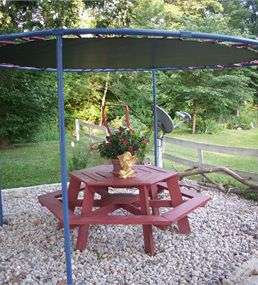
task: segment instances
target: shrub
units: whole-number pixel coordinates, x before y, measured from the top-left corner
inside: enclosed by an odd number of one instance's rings
[[[58,140],[59,138],[58,126],[58,122],[55,120],[50,118],[47,122],[47,120],[42,122],[40,126],[38,127],[37,131],[32,137],[32,142],[36,142],[51,141]]]
[[[53,116],[56,116],[57,102],[55,76],[52,74],[15,71],[0,71],[0,140],[7,140],[10,142],[19,142],[30,141],[32,137],[37,131],[42,122]]]
[[[218,122],[212,119],[206,119],[201,118],[197,119],[196,129],[197,133],[204,133],[211,134],[215,134],[219,132],[223,129],[223,125],[218,123]]]
[[[77,170],[100,164],[102,164],[104,161],[96,151],[92,151],[90,144],[88,141],[81,141],[77,143],[72,143],[72,151],[68,162],[69,170],[71,171],[73,170]]]
[[[244,130],[246,130],[250,129],[255,126],[256,122],[255,123],[255,119],[252,113],[244,112],[239,115],[241,116],[235,116],[230,119],[227,124],[227,128],[230,129],[236,129],[240,128]]]

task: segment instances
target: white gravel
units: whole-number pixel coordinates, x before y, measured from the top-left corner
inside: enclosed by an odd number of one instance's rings
[[[258,249],[257,217],[258,203],[242,199],[235,195],[226,195],[213,190],[202,190],[203,194],[213,197],[207,207],[199,209],[190,215],[192,232],[189,236],[179,235],[174,228],[164,231],[156,229],[154,233],[157,249],[157,253],[153,258],[144,253],[143,246],[142,228],[138,226],[91,226],[88,248],[83,252],[73,251],[73,267],[75,284],[178,284],[182,285],[187,284],[205,285],[220,284],[222,280],[230,276],[235,269],[249,258],[254,251]],[[3,195],[7,218],[9,224],[0,229],[0,284],[64,284],[65,274],[65,266],[63,248],[63,235],[62,230],[57,231],[55,218],[46,209],[41,207],[37,200],[37,196],[45,192],[57,190],[60,185],[43,185],[37,187],[23,188],[4,191]]]

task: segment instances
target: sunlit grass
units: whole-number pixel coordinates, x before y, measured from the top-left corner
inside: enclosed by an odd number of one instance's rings
[[[59,149],[57,141],[27,144],[0,150],[0,183],[2,188],[8,188],[58,182],[60,181],[59,154]],[[210,135],[206,134],[194,135],[186,133],[175,132],[172,136],[194,141],[230,146],[258,148],[258,129],[253,129],[248,131],[236,130],[226,130],[219,134]],[[208,152],[204,152],[204,162],[209,164],[218,165],[224,165],[239,170],[258,172],[258,159],[253,157],[246,157]],[[171,145],[166,143],[166,152],[184,158],[197,161],[197,155],[195,150],[175,145]],[[165,159],[164,167],[170,169],[182,170],[188,167],[179,165]],[[231,184],[240,186],[231,179],[221,175],[215,175],[216,180],[223,184]],[[100,163],[99,157],[94,160],[94,155],[86,167]],[[72,153],[70,143],[67,144],[68,160]]]

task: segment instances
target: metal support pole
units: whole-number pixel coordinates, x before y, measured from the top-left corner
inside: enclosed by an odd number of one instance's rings
[[[79,119],[75,119],[75,129],[76,141],[78,142],[80,139],[80,124]]]
[[[2,191],[0,188],[0,226],[3,226],[4,222],[3,217],[3,206],[2,195]]]
[[[152,70],[152,87],[153,105],[153,114],[154,118],[153,122],[154,138],[154,156],[155,166],[158,166],[158,133],[157,110],[156,105],[157,107],[157,98],[156,81],[156,71],[154,70]]]
[[[58,104],[59,134],[60,159],[61,167],[61,174],[62,196],[63,217],[64,221],[64,244],[66,263],[67,285],[73,285],[72,275],[71,254],[71,239],[69,223],[68,203],[67,182],[67,167],[66,160],[65,129],[64,92],[63,66],[63,40],[61,35],[58,34],[56,44],[57,68],[57,75],[58,87],[57,91],[58,95]]]
[[[158,138],[157,142],[158,148],[158,152],[157,165],[158,167],[163,168],[163,138]]]

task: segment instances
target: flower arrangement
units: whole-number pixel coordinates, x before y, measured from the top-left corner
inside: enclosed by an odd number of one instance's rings
[[[146,153],[147,144],[149,142],[146,136],[139,133],[134,130],[122,127],[118,128],[120,129],[114,131],[107,136],[105,141],[99,144],[97,147],[101,157],[114,160],[118,158],[118,156],[123,154],[129,151],[133,156],[137,157],[138,161],[142,162]]]

